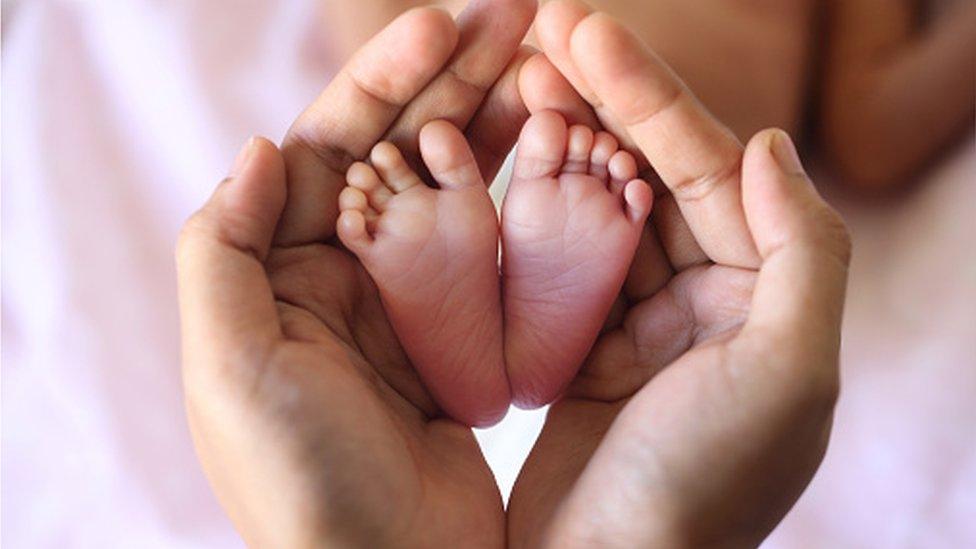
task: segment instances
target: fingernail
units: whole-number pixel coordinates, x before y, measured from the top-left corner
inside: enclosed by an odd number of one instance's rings
[[[782,171],[788,174],[801,174],[805,173],[804,169],[796,149],[789,135],[785,132],[781,130],[776,130],[772,136],[770,146],[771,152],[779,165]]]
[[[251,156],[255,141],[255,137],[250,137],[240,150],[235,159],[229,174],[229,177],[234,177],[240,174],[246,166]]]

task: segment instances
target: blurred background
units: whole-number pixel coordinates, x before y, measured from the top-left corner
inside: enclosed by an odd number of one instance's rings
[[[318,93],[350,52],[403,9],[422,2],[387,0],[24,0],[2,3],[2,533],[9,547],[235,547],[243,545],[218,507],[196,462],[183,416],[173,248],[179,227],[224,175],[240,145],[253,133],[280,140],[292,120]],[[793,511],[767,541],[765,547],[976,547],[976,209],[976,150],[973,133],[976,96],[976,1],[924,2],[909,0],[601,0],[594,3],[625,21],[666,59],[712,110],[744,140],[763,126],[782,126],[800,139],[819,187],[848,220],[855,243],[842,355],[843,388],[830,448],[819,474]],[[506,497],[545,413],[513,411],[501,425],[477,433]],[[455,13],[464,2],[443,3]]]

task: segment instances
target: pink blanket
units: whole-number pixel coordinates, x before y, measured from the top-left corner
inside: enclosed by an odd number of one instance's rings
[[[52,0],[5,5],[3,47],[2,249],[3,253],[2,518],[4,540],[12,547],[222,547],[242,544],[216,504],[195,461],[181,407],[178,330],[172,249],[181,221],[206,198],[247,136],[255,132],[279,140],[290,122],[328,80],[333,69],[315,1],[78,2]],[[853,225],[856,247],[844,347],[844,390],[830,453],[813,486],[767,544],[771,547],[867,547],[972,546],[976,541],[976,465],[976,258],[972,251],[976,228],[976,154],[971,140],[945,160],[924,185],[905,199],[880,206],[835,199]],[[508,490],[543,417],[538,412],[513,414],[501,425],[479,435],[504,491]]]

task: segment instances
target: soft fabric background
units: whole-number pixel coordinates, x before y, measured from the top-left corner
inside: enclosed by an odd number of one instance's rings
[[[2,536],[9,547],[234,547],[242,544],[216,504],[195,461],[182,411],[179,372],[179,347],[172,248],[181,222],[206,198],[245,139],[253,132],[280,140],[293,117],[316,95],[334,70],[318,8],[313,0],[130,1],[122,2],[36,0],[3,5],[2,80]],[[817,180],[852,225],[855,248],[842,358],[844,386],[831,448],[814,484],[766,545],[770,547],[960,547],[976,545],[976,285],[976,152],[972,136],[944,156],[916,189],[896,199],[870,201],[849,196],[822,175]],[[541,423],[542,412],[514,412],[501,425],[478,434],[506,495]]]

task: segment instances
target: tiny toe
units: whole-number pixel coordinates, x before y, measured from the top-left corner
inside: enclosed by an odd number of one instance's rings
[[[348,186],[343,188],[340,193],[338,201],[340,211],[352,210],[365,211],[369,206],[366,194],[360,189],[352,186]]]
[[[613,154],[618,151],[619,147],[618,141],[608,132],[601,131],[595,134],[593,148],[590,157],[589,173],[602,179],[607,179],[609,175],[608,165]]]
[[[380,212],[384,211],[389,200],[393,197],[393,193],[383,182],[380,177],[372,167],[365,163],[361,162],[356,162],[348,169],[346,178],[349,185],[363,192],[370,205]]]
[[[559,172],[564,162],[567,144],[567,126],[563,116],[553,111],[542,111],[531,116],[524,126],[519,137],[512,177],[517,180],[531,180],[547,177],[555,177]]]
[[[454,189],[472,186],[485,186],[472,151],[464,135],[451,122],[436,120],[425,125],[420,132],[419,143],[422,157],[432,177],[443,189]]]
[[[634,223],[638,223],[643,224],[650,213],[653,200],[653,194],[648,184],[640,179],[633,179],[626,184],[623,193],[627,211],[628,218]]]
[[[369,203],[366,193],[354,187],[346,186],[340,193],[338,201],[340,212],[349,211],[359,212],[363,215],[366,222],[366,226],[371,234],[376,221],[380,215]]]
[[[613,154],[608,163],[608,170],[610,178],[608,188],[614,195],[619,197],[622,193],[626,184],[637,176],[637,168],[636,161],[630,153],[621,150]]]
[[[589,127],[581,125],[574,125],[568,129],[568,143],[566,157],[562,170],[565,173],[588,173],[590,158],[594,142],[594,136],[593,132]]]
[[[637,164],[635,159],[632,154],[626,151],[619,150],[609,159],[608,166],[610,177],[615,180],[629,181],[637,177]]]
[[[338,217],[336,230],[339,237],[344,246],[358,256],[362,254],[372,242],[372,238],[367,230],[367,222],[363,211],[350,209],[342,211]]]
[[[399,150],[390,142],[381,142],[372,149],[370,156],[370,161],[386,185],[393,193],[400,193],[423,182],[409,166]]]

